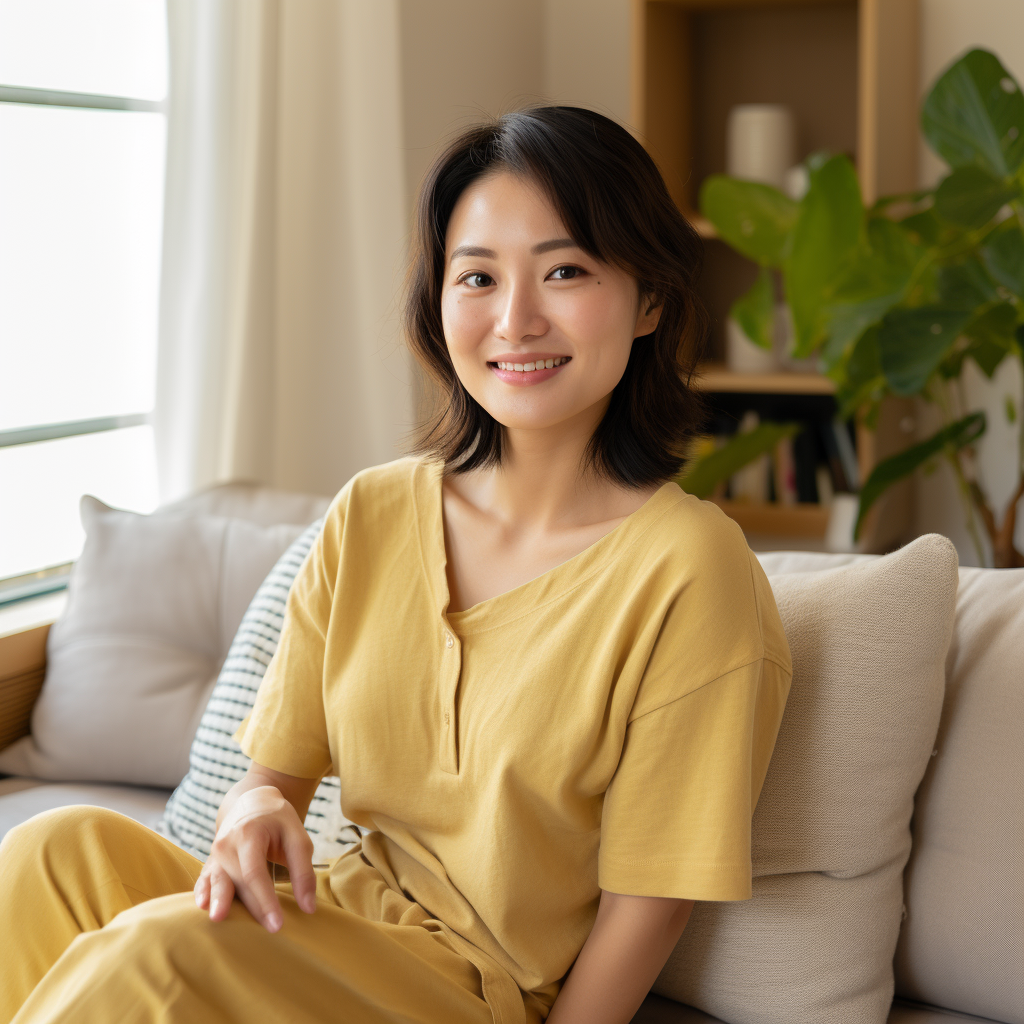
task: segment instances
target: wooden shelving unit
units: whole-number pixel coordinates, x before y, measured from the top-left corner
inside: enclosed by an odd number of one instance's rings
[[[700,386],[708,392],[739,392],[755,394],[809,394],[830,395],[835,393],[834,382],[823,375],[815,373],[778,372],[761,374],[732,372],[725,364],[703,364],[700,370]]]
[[[855,156],[866,200],[916,187],[918,132],[918,0],[633,0],[631,121],[654,156],[679,207],[693,216],[700,184],[707,175],[724,170],[726,114],[737,103],[776,102],[792,107],[798,120],[800,157],[822,148]]]
[[[918,0],[633,0],[631,105],[632,123],[662,172],[674,200],[708,244],[700,291],[712,318],[711,363],[702,368],[701,387],[717,395],[792,396],[794,408],[812,397],[835,394],[831,380],[814,373],[732,374],[724,364],[724,324],[731,303],[753,283],[757,268],[716,238],[712,225],[697,212],[698,189],[706,176],[725,170],[725,128],[728,111],[737,103],[780,102],[793,109],[798,125],[798,159],[818,150],[848,153],[856,162],[866,203],[883,194],[912,190],[917,185],[918,109]],[[829,510],[815,505],[764,505],[719,501],[751,537],[820,543],[827,527]],[[880,459],[905,447],[912,437],[906,426],[910,402],[887,402],[875,430],[856,424],[856,447],[862,481]],[[891,489],[873,509],[865,533],[866,550],[884,550],[906,537],[912,515],[912,493],[908,482]]]
[[[829,511],[827,507],[807,503],[787,506],[770,503],[752,503],[712,498],[732,519],[736,520],[748,536],[822,540],[825,536],[829,520]]]

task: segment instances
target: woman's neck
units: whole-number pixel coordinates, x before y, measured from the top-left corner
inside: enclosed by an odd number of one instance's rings
[[[450,479],[455,490],[480,511],[504,524],[508,530],[522,536],[548,536],[623,517],[642,505],[661,484],[634,490],[589,470],[582,476],[580,470],[584,452],[604,410],[586,410],[591,415],[543,429],[506,428],[506,439],[501,466],[469,471]]]

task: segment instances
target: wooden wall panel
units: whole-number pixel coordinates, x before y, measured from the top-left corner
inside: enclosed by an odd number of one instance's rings
[[[29,733],[32,708],[43,684],[46,661],[46,643],[50,626],[44,625],[33,629],[0,638],[0,750]]]
[[[859,14],[860,51],[859,56],[859,111],[858,124],[859,170],[865,200],[870,203],[882,195],[911,191],[917,187],[919,132],[918,126],[919,82],[919,0],[861,0]]]

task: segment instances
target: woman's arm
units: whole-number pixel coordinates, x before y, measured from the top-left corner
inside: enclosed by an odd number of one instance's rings
[[[268,861],[288,866],[294,897],[301,908],[308,913],[314,912],[316,879],[312,866],[312,843],[304,827],[303,822],[319,780],[293,777],[252,762],[245,776],[228,791],[218,812],[216,838],[194,889],[197,905],[203,909],[209,908],[211,920],[218,921],[227,917],[233,898],[237,895],[253,916],[270,931],[277,931],[283,922],[280,903],[267,866]]]
[[[694,904],[693,900],[623,895],[602,890],[597,916],[591,931],[564,983],[547,1019],[547,1024],[628,1024],[645,998],[681,935]]]

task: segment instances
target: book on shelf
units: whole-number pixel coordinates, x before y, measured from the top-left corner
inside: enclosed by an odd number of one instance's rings
[[[854,443],[851,435],[849,426],[838,419],[833,419],[831,424],[848,484],[853,492],[859,491],[861,485],[859,465]]]
[[[769,501],[770,481],[770,457],[764,453],[732,475],[729,481],[730,496],[736,500],[763,503]],[[755,410],[746,410],[737,429],[739,433],[747,433],[757,428],[760,424],[760,417]]]
[[[799,501],[796,480],[796,470],[792,438],[786,437],[779,441],[773,454],[773,500],[784,506],[793,506]]]
[[[859,469],[855,450],[847,426],[839,420],[827,420],[817,423],[819,434],[832,476],[833,490],[844,492],[856,492],[859,488]]]
[[[816,475],[818,460],[818,448],[815,435],[810,429],[806,428],[793,436],[793,447],[797,496],[800,503],[819,503]]]

